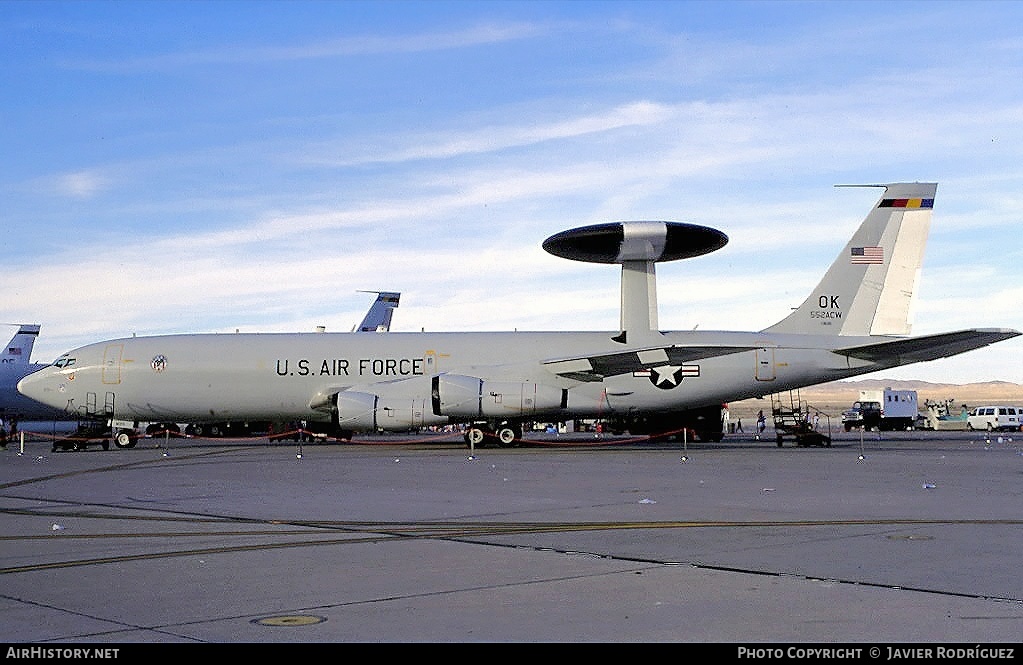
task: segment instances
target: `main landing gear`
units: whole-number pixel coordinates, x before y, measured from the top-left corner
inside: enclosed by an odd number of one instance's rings
[[[501,448],[513,447],[521,441],[522,433],[520,426],[506,423],[501,424],[495,427],[482,423],[474,423],[466,431],[464,437],[467,447],[474,448],[485,448],[493,441]]]

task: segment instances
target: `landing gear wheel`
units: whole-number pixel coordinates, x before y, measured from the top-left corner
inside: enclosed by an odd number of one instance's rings
[[[484,447],[483,443],[485,439],[485,433],[479,428],[473,427],[466,432],[465,439],[468,447],[478,447],[480,448]]]
[[[498,443],[500,447],[508,447],[512,446],[517,438],[518,438],[515,429],[506,426],[502,426],[497,431],[496,436],[497,434]]]

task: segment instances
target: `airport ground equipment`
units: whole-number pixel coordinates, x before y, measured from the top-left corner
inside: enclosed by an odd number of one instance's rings
[[[110,424],[97,421],[84,421],[79,423],[72,434],[64,438],[54,439],[52,443],[51,452],[64,451],[81,451],[86,449],[91,445],[100,445],[104,451],[109,449],[113,433]],[[131,447],[122,445],[121,447]]]
[[[797,446],[804,447],[810,446],[831,447],[831,436],[820,431],[822,427],[820,420],[821,412],[813,409],[805,402],[800,399],[799,390],[791,390],[784,393],[771,394],[772,410],[777,446],[782,447],[785,438],[792,438]],[[825,425],[830,431],[830,419],[825,417]]]
[[[950,398],[941,402],[937,402],[930,400],[925,400],[926,414],[921,416],[917,426],[921,429],[940,431],[962,431],[968,429],[967,415],[969,410],[966,405],[954,406],[955,400]]]

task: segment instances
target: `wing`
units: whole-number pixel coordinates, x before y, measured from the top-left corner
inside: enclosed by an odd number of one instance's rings
[[[881,364],[895,363],[900,365],[948,357],[986,346],[1004,340],[1019,336],[1020,332],[1010,329],[992,328],[990,329],[973,329],[907,338],[902,338],[891,341],[845,348],[834,349],[834,353]]]
[[[587,382],[596,382],[608,377],[669,365],[678,365],[703,359],[754,350],[756,346],[673,346],[651,347],[607,354],[599,354],[567,358],[547,360],[542,363],[547,369],[556,375],[575,380]]]

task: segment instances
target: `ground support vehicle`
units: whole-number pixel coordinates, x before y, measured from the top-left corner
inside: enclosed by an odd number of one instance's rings
[[[940,402],[925,400],[926,415],[922,415],[918,420],[917,428],[922,429],[940,431],[964,431],[968,429],[967,417],[968,413],[966,406],[955,407],[953,398]]]
[[[848,432],[856,428],[861,428],[868,431],[878,429],[880,429],[881,419],[881,404],[877,401],[855,401],[851,408],[843,412],[842,417],[843,429]]]
[[[855,428],[862,428],[869,431],[875,429],[881,431],[910,430],[915,428],[919,415],[917,391],[885,389],[883,390],[861,390],[858,401],[854,402],[851,408],[842,414],[843,426],[847,432]]]
[[[807,404],[800,399],[798,390],[793,390],[785,394],[773,394],[771,398],[777,447],[782,447],[785,438],[791,437],[797,446],[804,447],[810,446],[825,447],[831,447],[831,437],[818,429],[820,425],[819,417],[820,411],[816,412],[818,418],[814,417],[814,410]]]
[[[133,424],[120,421],[109,421],[105,422],[87,421],[78,424],[74,433],[68,437],[53,440],[51,452],[72,450],[77,451],[85,450],[89,445],[100,445],[104,450],[108,450],[112,441],[117,448],[134,448],[137,442],[138,433]]]

